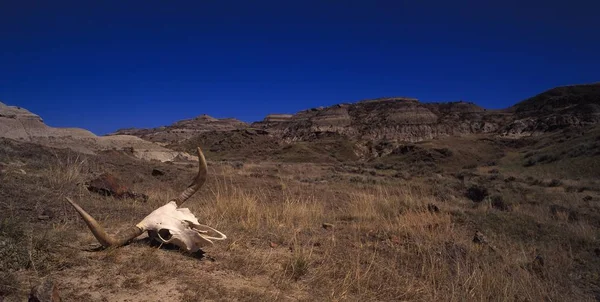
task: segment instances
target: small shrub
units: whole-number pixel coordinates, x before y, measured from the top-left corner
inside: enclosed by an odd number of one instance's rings
[[[582,192],[587,191],[585,190],[590,190],[590,188],[585,186],[582,186],[577,188],[577,192],[581,193]]]
[[[48,168],[48,179],[53,187],[57,189],[61,189],[69,185],[83,182],[85,173],[84,171],[87,164],[87,160],[78,154],[76,155],[70,155],[65,158],[62,158],[55,154],[55,161]]]
[[[569,221],[578,221],[579,219],[579,215],[575,210],[571,210],[563,206],[557,205],[551,205],[550,208],[550,212],[553,217],[560,220]]]
[[[406,180],[410,180],[411,178],[411,176],[409,172],[405,171],[399,171],[392,176],[395,178],[400,178]]]
[[[458,179],[462,181],[466,179],[467,178],[471,178],[477,175],[473,173],[468,171],[461,171],[454,174],[454,176]]]
[[[562,181],[557,179],[553,179],[546,185],[549,187],[557,187],[561,185],[562,183]]]
[[[235,161],[237,162],[233,162],[229,164],[235,169],[242,169],[244,167],[244,163],[243,162]]]
[[[387,164],[382,163],[378,163],[373,166],[375,168],[373,169],[380,170],[385,170],[393,168],[392,166]]]
[[[463,169],[468,169],[466,170],[473,169],[477,168],[477,164],[471,164],[463,166]]]
[[[17,293],[19,290],[21,284],[20,283],[13,273],[4,271],[0,271],[0,298],[9,296]]]
[[[467,189],[466,196],[468,198],[474,202],[480,202],[484,200],[489,194],[488,189],[482,186],[477,185],[473,185]]]
[[[444,157],[450,157],[454,154],[453,153],[450,149],[446,148],[442,148],[438,149],[433,149]]]
[[[285,274],[295,281],[298,281],[300,278],[308,273],[309,265],[309,261],[304,252],[299,250],[298,252],[294,252],[292,256],[287,262],[284,266]]]
[[[543,181],[530,176],[526,178],[527,183],[532,186],[539,186],[543,185]]]
[[[491,204],[492,208],[502,211],[511,211],[513,207],[506,202],[505,202],[502,196],[498,195],[495,195],[490,198],[491,200]]]
[[[578,192],[577,191],[577,187],[573,186],[568,186],[565,188],[565,192],[570,193]]]

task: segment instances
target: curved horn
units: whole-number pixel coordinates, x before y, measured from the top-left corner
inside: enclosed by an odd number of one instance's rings
[[[72,205],[82,218],[85,222],[97,240],[105,247],[118,247],[124,245],[131,240],[142,234],[144,230],[143,230],[136,226],[127,229],[120,233],[118,237],[111,237],[97,221],[70,198],[66,197],[67,201]]]
[[[178,197],[171,200],[171,201],[175,201],[178,207],[180,206],[188,199],[199,190],[206,180],[207,174],[207,164],[204,155],[199,146],[197,149],[198,153],[199,165],[199,170],[197,175],[194,180]]]

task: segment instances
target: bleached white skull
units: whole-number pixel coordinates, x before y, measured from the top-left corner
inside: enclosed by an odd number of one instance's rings
[[[105,247],[118,247],[123,245],[147,231],[150,237],[162,243],[171,243],[189,252],[195,252],[203,246],[214,243],[211,240],[223,240],[227,238],[224,234],[208,226],[199,223],[194,214],[187,208],[179,208],[183,203],[199,190],[206,180],[207,170],[206,162],[203,153],[198,147],[199,171],[193,183],[183,192],[176,198],[155,210],[147,216],[139,223],[114,237],[109,235],[95,219],[86,212],[77,204],[69,198],[66,199],[75,209],[83,219],[99,242]]]
[[[139,228],[147,230],[151,237],[162,243],[171,243],[192,252],[197,251],[200,247],[214,243],[210,240],[222,240],[227,238],[224,234],[208,226],[199,223],[196,217],[192,214],[188,208],[177,208],[177,205],[173,200],[165,205],[155,210],[135,226]],[[219,237],[210,236],[209,233],[218,234]]]

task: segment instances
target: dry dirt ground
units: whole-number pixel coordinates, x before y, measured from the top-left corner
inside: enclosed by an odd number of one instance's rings
[[[551,136],[516,144],[479,138],[421,143],[383,162],[361,163],[300,163],[208,161],[210,177],[204,187],[186,203],[200,221],[225,233],[229,238],[192,255],[167,246],[157,246],[142,237],[119,249],[94,249],[97,242],[64,197],[72,197],[112,233],[131,225],[184,189],[194,175],[197,163],[172,164],[142,161],[116,151],[94,156],[7,140],[0,141],[0,296],[6,301],[24,301],[33,285],[48,277],[54,280],[64,301],[414,301],[592,301],[600,299],[600,223],[599,131],[559,135],[563,141]],[[120,200],[91,193],[83,184],[104,171],[122,178],[133,190],[149,195],[149,201]],[[151,176],[153,167],[164,171],[165,175]]]

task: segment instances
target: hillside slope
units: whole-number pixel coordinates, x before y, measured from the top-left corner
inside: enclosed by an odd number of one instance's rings
[[[218,119],[204,114],[191,119],[182,120],[174,123],[171,125],[148,129],[139,129],[135,128],[121,129],[108,135],[134,135],[149,141],[164,143],[176,143],[200,134],[205,132],[218,131],[229,131],[246,128],[249,124],[233,118]]]
[[[544,133],[572,127],[583,127],[598,124],[600,121],[600,83],[593,84],[566,86],[554,88],[527,99],[517,104],[510,108],[514,113],[514,120],[503,128],[503,133],[509,135],[527,135]]]
[[[156,144],[132,135],[120,135],[99,137],[87,130],[78,128],[60,128],[50,127],[45,124],[41,117],[23,108],[14,106],[10,106],[0,103],[0,138],[5,138],[14,140],[23,141],[61,148],[68,148],[83,153],[92,154],[106,150],[119,150],[138,158],[148,160],[171,161],[177,159],[194,159],[187,154],[177,151],[170,150]]]
[[[220,159],[241,160],[264,160],[317,162],[378,161],[391,162],[409,145],[424,142],[440,142],[436,145],[453,145],[453,141],[475,144],[470,152],[467,147],[463,156],[479,157],[472,154],[476,151],[492,152],[485,147],[479,148],[476,142],[483,138],[492,140],[536,138],[540,139],[559,130],[589,129],[598,124],[599,84],[555,88],[523,101],[510,108],[502,110],[487,110],[469,102],[423,103],[411,98],[383,98],[309,109],[293,114],[269,114],[263,121],[252,123],[249,128],[232,131],[212,130],[182,141],[169,143],[170,148],[192,152],[195,145],[202,145],[215,152],[213,156]]]

